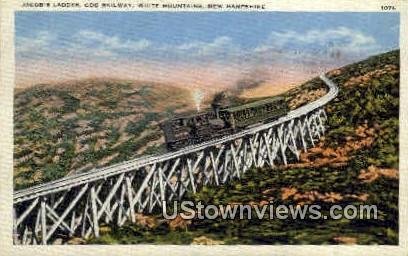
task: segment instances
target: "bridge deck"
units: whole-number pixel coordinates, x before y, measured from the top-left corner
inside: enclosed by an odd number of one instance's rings
[[[102,223],[122,226],[128,221],[135,222],[136,211],[150,213],[167,202],[182,198],[187,191],[195,192],[203,186],[211,184],[218,186],[240,177],[247,171],[254,167],[262,167],[266,165],[272,168],[278,164],[287,164],[300,159],[300,149],[306,151],[309,146],[314,146],[324,133],[327,119],[323,106],[338,95],[338,88],[322,74],[321,78],[329,88],[329,92],[317,100],[290,112],[285,116],[270,123],[259,125],[226,137],[187,147],[181,150],[160,155],[148,156],[101,168],[85,173],[74,175],[15,192],[13,206],[14,226],[13,239],[15,244],[46,244],[61,236],[66,238],[77,236],[87,238],[92,235],[99,237],[99,227]]]
[[[337,96],[338,92],[338,87],[324,75],[319,76],[326,84],[329,88],[329,92],[325,95],[317,100],[299,108],[291,111],[285,116],[278,119],[273,122],[254,127],[244,131],[218,139],[209,141],[199,144],[190,146],[178,151],[155,156],[149,156],[131,160],[121,163],[102,168],[99,168],[85,173],[69,176],[50,182],[31,187],[26,189],[15,191],[13,195],[14,204],[20,202],[32,199],[44,195],[68,189],[71,187],[101,179],[105,179],[111,176],[126,172],[130,170],[138,169],[143,166],[159,162],[162,162],[188,154],[198,152],[206,148],[224,143],[230,141],[236,140],[238,138],[261,131],[307,114],[319,108],[327,103]]]

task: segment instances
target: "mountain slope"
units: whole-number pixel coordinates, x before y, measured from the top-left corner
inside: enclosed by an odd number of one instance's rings
[[[302,153],[300,162],[274,170],[267,168],[249,170],[242,179],[220,187],[205,187],[198,193],[188,197],[196,202],[201,201],[205,204],[232,204],[241,203],[260,205],[273,201],[275,206],[281,204],[303,205],[308,204],[319,204],[326,215],[333,204],[344,206],[352,204],[357,206],[362,204],[376,205],[378,209],[378,220],[364,219],[294,220],[290,218],[285,220],[269,219],[267,212],[264,220],[253,219],[249,220],[202,220],[161,222],[156,220],[161,216],[138,216],[136,225],[129,224],[120,228],[105,228],[104,235],[87,243],[132,243],[221,244],[398,244],[398,162],[399,72],[399,51],[392,51],[330,72],[326,75],[340,86],[339,96],[327,106],[329,131],[320,143],[306,153]],[[297,107],[308,102],[301,94],[308,90],[308,98],[316,97],[323,85],[319,79],[314,79],[285,94]]]
[[[15,96],[14,125],[14,174],[15,188],[17,189],[56,179],[78,171],[83,171],[121,161],[146,153],[160,152],[164,150],[162,135],[157,122],[173,114],[174,112],[193,108],[190,91],[173,86],[146,82],[101,79],[88,79],[90,80],[73,81],[59,84],[41,85],[17,92]]]
[[[181,112],[196,112],[195,91],[166,84],[148,82],[106,79],[87,79],[89,80],[70,81],[57,84],[48,84],[38,85],[31,88],[18,90],[15,95],[14,124],[14,189],[20,189],[60,178],[64,176],[85,171],[149,154],[165,153],[164,139],[157,122]],[[222,93],[229,105],[238,105],[257,100],[257,98],[244,99],[239,97],[241,90],[254,83],[250,80],[240,83],[241,88],[233,88]],[[293,101],[292,108],[296,107],[300,104],[306,104],[309,98],[291,99],[299,92],[293,89],[288,95],[288,100]],[[200,106],[202,111],[211,105],[213,95],[206,95],[201,100]]]

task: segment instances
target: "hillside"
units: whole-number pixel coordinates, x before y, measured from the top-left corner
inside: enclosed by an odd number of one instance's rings
[[[120,228],[103,227],[101,238],[81,242],[110,244],[115,243],[128,244],[137,243],[192,244],[389,244],[394,245],[398,244],[398,164],[399,82],[399,51],[392,51],[329,72],[327,76],[340,86],[339,96],[325,107],[329,116],[328,124],[329,131],[320,143],[306,153],[302,153],[300,162],[274,170],[267,168],[250,170],[242,179],[220,187],[205,187],[198,193],[188,197],[198,202],[221,204],[247,203],[261,205],[273,200],[275,205],[284,204],[296,204],[300,205],[318,203],[326,212],[334,203],[344,206],[349,204],[358,205],[362,204],[377,205],[379,220],[344,219],[332,220],[279,220],[259,219],[243,220],[202,220],[184,221],[180,220],[167,222],[158,220],[159,216],[148,216],[137,214],[137,225],[129,224]],[[306,103],[310,100],[324,93],[322,81],[316,78],[286,93],[293,109]]]
[[[164,151],[162,135],[157,122],[172,115],[177,111],[190,110],[194,107],[190,91],[169,85],[157,84],[148,82],[93,79],[88,80],[73,81],[57,84],[40,85],[16,92],[15,98],[14,121],[14,182],[17,189],[56,179],[77,172],[82,172],[97,167],[133,158],[139,155]]]
[[[94,168],[100,167],[149,154],[156,154],[165,152],[164,137],[158,125],[160,121],[171,117],[180,112],[196,112],[195,90],[158,83],[108,79],[90,79],[86,80],[71,81],[54,84],[44,84],[25,89],[18,89],[15,94],[14,125],[14,186],[16,190],[60,178],[67,175],[88,171]],[[237,105],[256,100],[260,98],[241,98],[240,93],[253,82],[248,80],[240,84],[241,88],[236,88],[222,92],[223,99],[230,105]],[[312,98],[305,96],[296,98],[300,91],[291,90],[287,97],[292,108],[305,103]],[[200,106],[202,110],[209,108],[214,95],[202,95]]]

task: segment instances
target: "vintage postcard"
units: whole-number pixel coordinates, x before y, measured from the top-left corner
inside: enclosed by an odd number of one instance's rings
[[[7,255],[39,253],[49,255],[106,254],[216,254],[283,255],[326,254],[408,255],[407,190],[406,130],[407,92],[407,1],[335,1],[291,1],[286,3],[254,1],[43,1],[1,1],[1,167],[1,245]]]

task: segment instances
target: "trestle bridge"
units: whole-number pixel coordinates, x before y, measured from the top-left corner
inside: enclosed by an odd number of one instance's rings
[[[219,185],[226,183],[235,178],[239,178],[251,168],[267,166],[272,168],[278,164],[286,164],[299,159],[300,151],[314,145],[325,132],[325,122],[327,118],[324,106],[338,95],[338,87],[323,74],[321,78],[329,88],[328,93],[317,100],[290,112],[285,116],[269,123],[256,126],[235,134],[188,147],[178,151],[131,160],[77,175],[68,176],[58,180],[14,192],[13,199],[14,228],[13,239],[15,244],[44,244],[51,243],[57,238],[68,238],[72,236],[80,236],[86,238],[99,235],[99,227],[102,223],[122,226],[128,221],[135,222],[135,212],[151,212],[161,206],[163,201],[170,201],[182,198],[186,191],[196,192],[201,187],[208,184]]]

